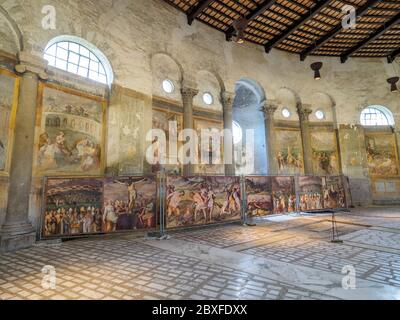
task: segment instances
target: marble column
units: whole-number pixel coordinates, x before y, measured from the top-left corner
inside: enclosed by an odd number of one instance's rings
[[[267,171],[269,175],[275,175],[279,174],[278,169],[276,146],[275,139],[276,141],[275,134],[275,126],[274,115],[278,108],[275,101],[266,101],[264,106],[262,110],[264,114],[265,124],[265,131],[267,151],[267,162],[268,166]]]
[[[312,113],[311,106],[307,105],[298,105],[297,108],[299,116],[300,122],[303,150],[305,175],[311,175],[314,173],[313,170],[312,155],[311,138],[309,125],[310,123],[309,118]]]
[[[337,111],[336,106],[334,103],[332,106],[332,110],[334,127],[336,142],[338,153],[338,166],[339,172],[338,172],[341,176],[343,173],[343,164],[341,147],[340,140],[340,133],[339,126],[337,118]]]
[[[234,152],[233,129],[233,106],[235,95],[234,93],[226,92],[227,91],[221,93],[221,101],[223,108],[224,126],[224,130],[226,130],[224,134],[224,159],[229,161],[225,164],[225,175],[235,175],[235,163]]]
[[[38,91],[39,78],[44,79],[48,78],[45,72],[47,64],[43,59],[32,55],[26,52],[19,52],[19,64],[15,67],[16,71],[22,75],[17,112],[14,131],[14,140],[10,173],[10,179],[7,208],[5,222],[0,231],[0,251],[11,251],[29,247],[36,241],[36,233],[28,219],[29,205],[32,177],[32,163],[34,151],[34,140],[36,116]]]
[[[192,87],[194,86],[182,86],[181,92],[183,105],[183,125],[184,129],[193,129],[194,124],[193,115],[193,103],[194,97],[200,92],[196,89]],[[184,167],[183,172],[185,176],[189,176],[193,175],[194,171],[194,165],[192,164],[187,164],[189,165],[184,165]]]

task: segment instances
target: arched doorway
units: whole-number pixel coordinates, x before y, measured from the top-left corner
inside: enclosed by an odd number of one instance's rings
[[[236,174],[253,174],[264,175],[268,173],[267,146],[265,132],[265,124],[263,111],[261,109],[266,99],[264,90],[256,81],[247,78],[243,78],[237,82],[235,90],[236,94],[233,106],[233,118],[235,125],[240,127],[243,134],[241,142],[235,144],[236,163]],[[244,166],[242,159],[245,159],[246,130],[254,130],[254,143],[255,147],[254,152],[254,169],[249,172],[249,169]]]

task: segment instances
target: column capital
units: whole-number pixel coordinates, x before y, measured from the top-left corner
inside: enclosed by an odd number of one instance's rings
[[[301,121],[309,121],[309,117],[312,113],[311,105],[298,105],[297,108],[300,120]]]
[[[221,94],[221,104],[223,105],[223,109],[226,110],[231,110],[233,107],[233,105],[235,97],[236,94],[231,92],[223,91]]]
[[[181,90],[182,98],[185,99],[193,99],[199,92],[199,90],[195,88],[191,87],[184,86],[186,87],[182,87]]]
[[[261,109],[261,111],[263,111],[266,118],[273,118],[274,115],[278,108],[278,105],[276,101],[274,100],[267,100],[269,101],[265,101],[263,106]]]
[[[47,61],[37,56],[35,56],[28,52],[24,51],[20,51],[18,54],[18,58],[19,62],[15,67],[15,69],[17,72],[22,74],[27,72],[35,74],[41,79],[43,80],[47,80],[48,78],[48,74],[47,76],[46,70],[48,63]]]

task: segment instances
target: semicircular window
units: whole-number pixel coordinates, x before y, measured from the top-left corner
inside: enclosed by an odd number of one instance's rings
[[[95,81],[104,84],[109,84],[112,79],[108,79],[106,70],[102,62],[95,53],[86,47],[78,43],[70,41],[59,41],[48,46],[45,50],[44,58],[49,62],[49,65],[57,68]]]
[[[382,106],[369,106],[362,111],[361,116],[361,124],[364,126],[390,126],[394,125],[394,121],[393,114],[386,108]]]

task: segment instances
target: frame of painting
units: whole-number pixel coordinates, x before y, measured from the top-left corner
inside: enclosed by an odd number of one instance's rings
[[[223,163],[224,155],[224,141],[225,140],[221,139],[221,157],[222,165],[202,165],[201,163],[201,137],[199,137],[199,145],[197,151],[198,158],[199,164],[194,166],[194,173],[200,175],[223,175],[225,171],[225,167]],[[215,129],[219,129],[220,133],[224,128],[223,121],[196,116],[193,121],[193,127],[196,131],[199,130],[199,124],[202,123],[215,124]],[[203,168],[205,168],[205,172],[201,172]]]
[[[105,141],[106,135],[106,118],[107,102],[105,98],[78,91],[55,84],[46,83],[40,82],[38,92],[38,110],[36,123],[35,150],[33,164],[33,176],[57,176],[61,177],[80,176],[84,177],[91,176],[95,177],[104,173],[105,167],[105,161],[106,145]],[[81,98],[89,102],[98,104],[100,110],[98,110],[98,121],[92,120],[84,108],[79,105],[72,106],[73,110],[63,113],[72,119],[69,125],[75,124],[75,116],[78,123],[83,126],[83,122],[87,119],[86,130],[89,126],[90,132],[99,132],[98,142],[86,137],[89,135],[74,129],[62,129],[58,130],[59,135],[54,138],[49,136],[47,132],[48,122],[53,120],[44,118],[44,98],[46,90],[53,90],[58,94],[63,95],[63,94],[72,96],[77,100]],[[54,157],[49,156],[51,164],[47,169],[41,168],[39,158],[42,153],[46,154],[46,151],[43,152],[43,144],[51,147],[57,145],[59,139],[64,142],[68,140],[68,135],[64,135],[62,131],[69,130],[73,135],[76,134],[81,136],[79,143],[75,140],[74,144],[77,143],[74,150],[80,155],[86,155],[86,160],[80,159],[74,161],[81,161],[81,166],[80,170],[77,169],[78,165],[76,164],[69,169],[63,168],[56,168]],[[58,154],[65,156],[66,153],[73,153],[67,149],[65,152],[60,147]],[[52,125],[54,131],[57,126],[62,128],[63,124],[57,123]],[[87,171],[84,168],[91,166],[96,167]],[[75,110],[80,108],[81,114],[77,115]],[[67,105],[63,108],[72,108],[66,100]],[[51,138],[57,142],[50,145]],[[57,115],[56,120],[61,121]],[[63,134],[62,138],[59,134]],[[98,125],[97,131],[96,124]]]
[[[394,133],[382,132],[365,132],[365,139],[367,155],[367,164],[371,177],[376,178],[394,178],[400,176],[400,167],[399,156],[396,137]],[[382,158],[380,159],[376,159],[376,163],[373,163],[374,159],[374,152],[373,148],[369,145],[370,140],[376,138],[374,137],[381,138],[386,136],[387,137],[385,141],[392,148],[391,152],[393,153],[392,156],[391,168],[392,171],[396,171],[398,173],[393,172],[389,172],[389,174],[384,174],[376,173],[376,170],[380,170],[378,168],[374,170],[374,166],[379,163],[381,166],[391,159],[386,159]]]
[[[7,122],[8,123],[6,128],[4,128],[4,133],[6,136],[7,142],[1,142],[2,153],[4,151],[4,165],[0,169],[0,176],[5,177],[9,176],[11,162],[13,149],[14,135],[16,116],[18,104],[19,94],[20,81],[20,77],[8,70],[4,69],[0,69],[0,77],[5,77],[12,78],[14,81],[12,96],[9,97],[10,103],[10,111],[9,118]]]
[[[86,176],[88,177],[44,177],[43,186],[42,211],[40,225],[40,235],[41,239],[58,238],[71,238],[104,234],[124,233],[138,231],[154,231],[157,227],[159,206],[158,202],[159,194],[159,184],[156,176],[144,176],[100,177]]]
[[[339,149],[337,143],[337,134],[335,130],[330,130],[313,127],[310,131],[311,138],[312,158],[313,169],[315,174],[324,176],[331,175],[338,175],[340,172],[340,164]],[[331,150],[326,149],[327,147],[331,147]],[[326,138],[330,139],[328,142]],[[320,144],[316,145],[318,141]]]
[[[280,127],[275,129],[276,145],[276,157],[278,165],[279,174],[286,175],[293,175],[304,174],[304,154],[302,142],[301,130],[297,128],[282,128]],[[296,150],[291,149],[292,145],[280,145],[279,143],[280,135],[286,134],[297,134],[298,144],[295,148]],[[288,162],[293,163],[289,168]],[[293,155],[293,152],[298,153]]]
[[[272,181],[272,177],[266,176],[245,176],[245,185],[246,207],[246,215],[248,219],[259,218],[269,216],[274,214],[273,201]]]
[[[155,128],[154,125],[154,112],[165,114],[167,119],[170,116],[175,117],[178,123],[178,133],[179,135],[179,130],[184,128],[183,127],[183,114],[179,112],[173,111],[168,109],[164,109],[156,107],[153,107],[153,111],[152,128],[155,129],[161,129],[159,128]],[[165,169],[166,173],[170,174],[173,173],[179,174],[183,174],[183,165],[179,163],[177,168],[175,165],[171,165],[167,164],[168,165],[159,165],[153,166],[153,174],[164,169]],[[169,127],[166,132],[167,140],[167,154],[169,154],[168,149],[169,145],[169,139],[168,137]],[[178,141],[177,145],[178,151],[177,158],[179,153],[179,148],[181,148],[183,144],[183,143]],[[179,172],[177,173],[173,171],[179,170]],[[182,128],[179,128],[179,123],[181,127]]]

